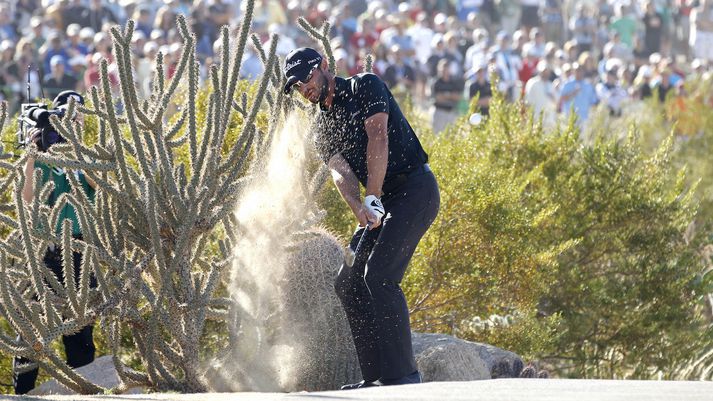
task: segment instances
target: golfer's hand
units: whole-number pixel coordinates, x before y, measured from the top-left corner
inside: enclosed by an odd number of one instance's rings
[[[370,229],[372,229],[378,226],[376,216],[371,213],[363,204],[356,212],[356,216],[360,226],[365,228],[368,224]]]
[[[359,211],[363,210],[365,222],[363,223],[360,217],[360,224],[364,224],[368,223],[370,229],[375,229],[381,225],[381,221],[385,213],[385,210],[379,198],[371,195],[365,197],[362,207]]]

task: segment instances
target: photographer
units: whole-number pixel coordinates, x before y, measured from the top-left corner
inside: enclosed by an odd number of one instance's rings
[[[63,194],[71,191],[71,185],[67,175],[74,173],[90,201],[94,200],[96,183],[87,177],[80,171],[69,171],[37,161],[30,157],[27,161],[25,167],[25,173],[26,179],[22,194],[23,201],[29,204],[33,201],[34,191],[34,169],[39,168],[42,172],[42,180],[37,184],[42,186],[50,180],[54,181],[54,189],[47,202],[49,206],[53,207],[57,199]],[[91,363],[94,359],[95,349],[93,341],[93,325],[87,325],[74,335],[63,336],[63,341],[67,358],[67,363],[70,367],[75,368]],[[25,358],[16,357],[13,364],[13,383],[16,394],[24,394],[33,389],[38,373],[38,366],[32,361]],[[46,266],[54,272],[60,282],[66,285],[79,285],[82,254],[78,252],[73,252],[73,260],[75,283],[65,283],[62,265],[62,251],[58,244],[51,244],[47,249],[43,260]],[[65,141],[50,125],[41,129],[36,127],[29,131],[29,136],[32,142],[42,151],[47,151],[53,144]],[[72,233],[75,239],[82,239],[81,230],[76,212],[71,204],[66,204],[61,211],[55,230],[57,235],[61,235],[62,222],[67,218],[72,224]],[[68,105],[70,98],[74,98],[76,102],[83,105],[84,101],[81,95],[73,91],[63,91],[54,100],[52,106],[53,110],[65,110]],[[82,124],[81,117],[76,115],[67,117]],[[92,276],[89,283],[92,288],[96,287],[96,279]]]

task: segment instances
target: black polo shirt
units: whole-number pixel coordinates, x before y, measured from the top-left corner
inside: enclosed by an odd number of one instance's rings
[[[379,77],[370,73],[364,73],[347,78],[335,77],[335,92],[330,110],[321,109],[318,118],[315,140],[317,151],[321,159],[326,163],[335,155],[339,153],[343,156],[362,185],[366,186],[368,173],[366,160],[368,138],[365,126],[366,119],[380,112],[388,112],[388,160],[385,182],[394,175],[410,172],[427,162],[428,158],[413,130],[404,116],[390,91]]]

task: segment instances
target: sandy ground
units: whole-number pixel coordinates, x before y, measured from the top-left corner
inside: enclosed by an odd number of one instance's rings
[[[171,394],[161,393],[141,395],[109,396],[54,396],[38,397],[0,396],[4,400],[81,400],[135,400],[140,401],[163,400],[188,401],[264,401],[268,400],[287,401],[341,401],[346,400],[365,401],[369,400],[380,401],[430,400],[437,401],[587,401],[700,401],[713,401],[713,382],[629,381],[593,380],[526,379],[501,379],[467,382],[437,382],[414,385],[361,389],[363,390],[284,394],[278,393],[221,393],[199,394]]]

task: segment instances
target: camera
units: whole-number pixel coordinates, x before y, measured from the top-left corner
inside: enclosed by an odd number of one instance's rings
[[[36,141],[37,146],[40,151],[46,152],[50,146],[56,143],[65,141],[51,124],[50,118],[53,114],[61,118],[65,115],[65,109],[61,108],[52,109],[48,109],[47,105],[39,103],[26,103],[21,105],[21,111],[19,119],[20,130],[17,135],[18,137],[18,146],[23,147],[29,144],[32,139],[29,135],[29,130],[36,128],[41,130],[41,136]]]

